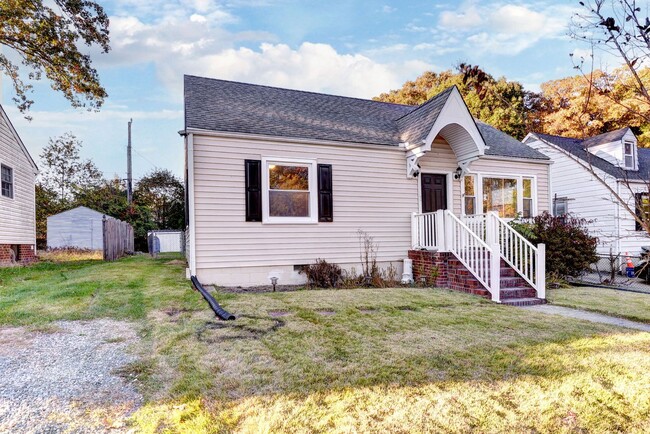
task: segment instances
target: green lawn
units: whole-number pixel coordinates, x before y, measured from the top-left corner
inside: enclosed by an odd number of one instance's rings
[[[240,318],[231,322],[218,322],[203,300],[183,278],[183,265],[136,256],[112,264],[40,265],[33,268],[0,270],[0,324],[41,324],[56,319],[110,317],[135,321],[140,326],[142,341],[135,350],[142,359],[124,370],[139,375],[147,403],[132,416],[135,432],[630,432],[650,432],[650,334],[547,315],[494,304],[474,296],[436,289],[364,289],[251,294],[215,293],[217,299]],[[41,303],[49,305],[43,314]]]
[[[578,287],[570,287],[551,290],[547,292],[548,299],[552,304],[597,312],[605,314],[629,319],[635,321],[650,323],[650,293],[646,294],[620,291],[604,288]]]

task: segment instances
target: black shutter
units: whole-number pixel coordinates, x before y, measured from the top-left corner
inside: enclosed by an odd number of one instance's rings
[[[333,222],[333,205],[332,182],[332,165],[328,164],[318,164],[318,211],[319,215],[318,222]]]
[[[644,219],[643,210],[643,200],[644,194],[642,193],[636,193],[635,196],[635,210],[637,217],[643,220]],[[643,229],[642,225],[638,222],[640,221],[635,220],[635,230],[638,231],[642,231]]]
[[[262,222],[262,187],[261,183],[262,175],[261,161],[257,160],[245,160],[245,193],[246,215],[246,221],[253,222]]]

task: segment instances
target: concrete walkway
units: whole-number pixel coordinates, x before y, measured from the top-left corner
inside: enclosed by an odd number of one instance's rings
[[[649,332],[650,332],[650,324],[646,324],[615,317],[605,315],[582,310],[564,307],[546,304],[542,305],[537,305],[520,307],[523,309],[548,314],[558,315],[562,316],[599,323],[602,323]]]

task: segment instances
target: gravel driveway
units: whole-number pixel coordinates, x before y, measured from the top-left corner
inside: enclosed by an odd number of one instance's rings
[[[23,433],[115,433],[128,432],[125,421],[129,414],[141,404],[142,400],[133,384],[116,375],[115,370],[135,361],[135,357],[127,353],[126,348],[138,339],[133,325],[129,323],[103,319],[90,321],[58,322],[52,324],[52,329],[44,332],[34,332],[24,328],[0,328],[0,432]]]

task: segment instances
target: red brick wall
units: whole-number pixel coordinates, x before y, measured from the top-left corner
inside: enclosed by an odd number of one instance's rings
[[[36,261],[36,250],[34,245],[21,244],[23,245],[19,245],[19,262],[24,263],[28,263]],[[7,264],[11,263],[12,256],[12,245],[8,244],[0,244],[0,264]]]
[[[421,277],[424,277],[427,285],[442,287],[487,297],[489,296],[489,292],[462,264],[452,253],[446,252],[445,253],[415,250],[408,251],[408,257],[413,260],[413,271],[414,279],[417,283],[421,282]],[[432,277],[436,277],[435,282]]]

